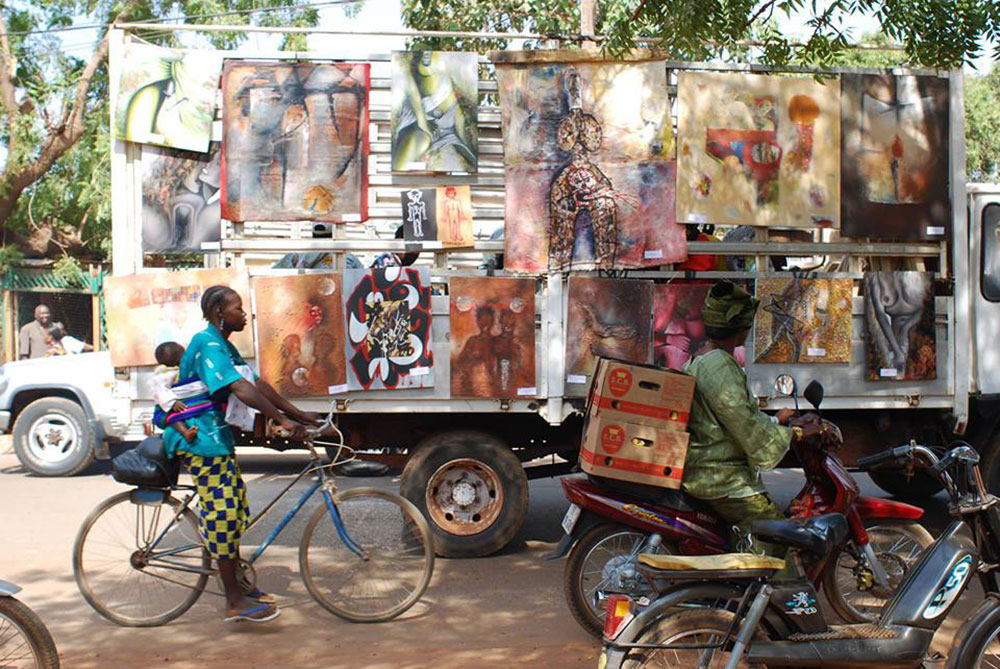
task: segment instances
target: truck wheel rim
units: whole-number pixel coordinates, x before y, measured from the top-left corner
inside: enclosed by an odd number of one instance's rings
[[[435,524],[450,534],[464,536],[476,534],[485,531],[498,519],[503,506],[503,490],[500,478],[493,469],[478,460],[464,458],[450,461],[438,468],[430,478],[426,491],[426,507]]]
[[[58,463],[64,460],[72,450],[79,438],[75,425],[65,416],[55,413],[48,413],[36,420],[31,426],[29,433],[28,443],[31,453],[39,460],[49,463]]]

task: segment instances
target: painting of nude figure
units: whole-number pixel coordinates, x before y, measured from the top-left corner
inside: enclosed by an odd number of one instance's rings
[[[701,315],[701,309],[711,284],[672,282],[668,284],[654,284],[653,337],[653,364],[681,372],[693,358],[700,354],[708,341]],[[745,346],[735,348],[733,355],[741,366],[745,365]]]
[[[535,281],[530,279],[479,277],[454,277],[450,282],[451,396],[456,397],[476,397],[499,398],[532,397],[537,394],[535,386]]]
[[[867,273],[864,277],[867,368],[869,380],[932,380],[936,378],[936,359],[935,306],[932,274],[914,271],[882,271]]]
[[[652,339],[651,322],[653,307],[653,284],[645,281],[571,276],[568,283],[568,296],[566,338],[566,368],[567,378],[587,376],[588,381],[594,370],[598,356],[640,363],[649,363]]]
[[[323,396],[346,389],[346,361],[344,353],[344,329],[342,285],[341,275],[332,273],[309,274],[260,278],[255,281],[254,288],[261,363],[260,375],[282,394],[301,396]]]

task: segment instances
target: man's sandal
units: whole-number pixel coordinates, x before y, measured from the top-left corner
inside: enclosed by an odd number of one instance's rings
[[[259,604],[245,610],[225,618],[225,622],[239,622],[243,621],[254,622],[266,622],[277,618],[280,614],[280,609],[270,604]]]
[[[276,602],[275,596],[269,593],[263,591],[258,588],[255,588],[248,592],[244,593],[244,596],[249,599],[262,603],[272,604]]]

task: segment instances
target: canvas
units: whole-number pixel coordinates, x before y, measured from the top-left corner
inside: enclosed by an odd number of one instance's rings
[[[108,345],[114,367],[155,365],[154,349],[160,344],[172,340],[186,347],[192,336],[206,327],[201,311],[200,302],[203,291],[212,285],[223,285],[231,287],[241,296],[245,310],[250,311],[250,293],[248,276],[245,270],[227,269],[164,272],[108,277],[104,280],[103,288],[108,334]],[[233,333],[230,340],[246,359],[254,356],[252,327],[248,325],[242,332]]]
[[[754,350],[756,363],[849,363],[852,326],[852,303],[853,281],[849,279],[830,279],[773,278],[757,280],[757,297],[761,302],[754,324]]]
[[[842,78],[843,163],[842,168],[842,235],[849,237],[913,240],[943,239],[950,228],[951,208],[949,196],[949,83],[947,79],[929,76],[844,74]]]
[[[475,242],[471,201],[471,190],[469,186],[441,186],[436,188],[426,189],[411,189],[402,191],[401,198],[404,227],[404,238],[408,241],[420,242],[424,243],[438,241],[445,247],[471,247]]]
[[[535,279],[479,277],[455,277],[449,281],[450,302],[451,396],[458,397],[516,398],[535,396]]]
[[[711,285],[704,283],[692,283],[676,281],[667,284],[654,284],[653,329],[653,364],[682,372],[686,365],[704,350],[708,340],[700,312]],[[741,346],[734,349],[733,356],[742,367],[746,362],[745,347]]]
[[[393,52],[392,67],[391,158],[393,171],[451,172],[476,173],[478,168],[478,54],[438,51]]]
[[[223,146],[224,156],[223,217],[232,221],[273,220],[359,221],[367,219],[368,96],[370,68],[368,64],[318,63],[272,63],[245,61],[227,61],[223,74]]]
[[[568,282],[568,298],[566,332],[566,370],[568,383],[586,383],[594,371],[597,357],[606,357],[640,363],[649,363],[652,339],[651,320],[653,305],[653,284],[645,281],[571,276]]]
[[[835,78],[819,83],[813,78],[798,78],[740,73],[685,72],[678,73],[678,151],[677,220],[681,222],[790,227],[839,227],[840,213],[840,85]]]
[[[366,390],[432,387],[434,383],[430,277],[428,268],[387,267],[369,270],[345,270],[344,275],[345,315],[347,323],[345,346],[348,367],[347,376],[349,390]]]
[[[184,51],[131,42],[125,48],[114,112],[115,138],[133,142],[159,145],[205,153],[209,150],[216,98],[222,66],[222,55],[209,51]]]
[[[686,243],[683,228],[675,223],[673,137],[664,61],[608,62],[586,52],[500,52],[495,56],[502,115],[506,185],[505,220],[505,270],[534,273],[552,270],[643,267],[686,260]]]
[[[254,283],[255,308],[260,355],[260,375],[284,396],[324,396],[347,390],[343,308],[342,279],[340,273],[311,273],[299,275],[257,278]]]
[[[423,189],[412,188],[401,191],[402,218],[404,226],[404,237],[406,241],[426,243],[438,241],[438,234],[436,204],[436,189],[432,188]]]
[[[182,253],[201,252],[203,243],[219,242],[221,238],[221,157],[218,143],[213,145],[209,154],[143,147],[142,156],[142,251],[150,253]]]
[[[913,271],[881,271],[866,273],[864,281],[865,295],[866,353],[869,380],[932,380],[936,378],[936,343],[933,274]]]

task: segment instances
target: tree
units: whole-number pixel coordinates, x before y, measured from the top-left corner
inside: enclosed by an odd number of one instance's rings
[[[967,77],[965,94],[967,169],[969,181],[995,181],[1000,179],[1000,66],[994,65],[986,75]]]
[[[230,0],[224,4],[211,0],[48,0],[39,2],[0,4],[0,223],[3,227],[3,245],[14,244],[31,255],[82,254],[97,256],[106,255],[110,217],[109,197],[108,74],[107,70],[108,36],[104,28],[92,54],[84,60],[64,52],[57,31],[68,28],[80,17],[105,26],[117,21],[181,19],[210,23],[312,26],[319,20],[316,8],[302,6],[301,0]],[[202,37],[218,48],[230,48],[242,40],[243,35],[232,33],[210,33]],[[142,36],[153,43],[170,44],[175,36],[159,32]],[[305,35],[290,35],[283,46],[296,49],[304,47]]]

